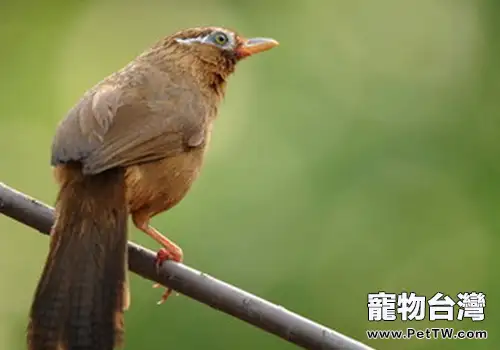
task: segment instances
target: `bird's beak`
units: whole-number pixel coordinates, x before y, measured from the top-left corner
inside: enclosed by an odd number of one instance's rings
[[[240,45],[235,50],[238,56],[242,58],[246,57],[262,52],[269,50],[279,45],[279,44],[276,40],[269,38],[251,38],[249,39],[244,39]]]

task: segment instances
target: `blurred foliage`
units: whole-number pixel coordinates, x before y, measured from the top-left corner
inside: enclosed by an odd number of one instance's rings
[[[145,1],[119,0],[52,1],[3,0],[0,6],[0,51],[0,181],[52,204],[57,190],[48,164],[51,139],[57,122],[87,88],[122,66],[157,39],[180,28],[208,24],[230,26],[247,35],[276,37],[282,45],[277,49],[242,63],[231,81],[203,174],[182,204],[154,220],[154,224],[183,247],[188,264],[381,349],[493,349],[500,348],[498,296],[498,234],[500,230],[500,140],[499,95],[500,5],[496,1],[436,0],[405,1],[389,0],[232,1],[228,0]],[[283,341],[180,295],[161,307],[154,305],[160,294],[145,280],[132,276],[132,306],[127,315],[127,349],[294,349]],[[0,349],[23,348],[28,309],[46,252],[48,239],[2,216],[0,226],[5,243],[0,246]],[[430,296],[439,291],[452,295],[462,291],[483,291],[488,296],[485,322],[398,322],[370,323],[367,319],[367,293],[381,290],[388,292],[412,291]],[[487,329],[491,337],[486,341],[366,340],[365,329],[452,327],[459,329]],[[156,244],[134,229],[132,239],[155,249]]]

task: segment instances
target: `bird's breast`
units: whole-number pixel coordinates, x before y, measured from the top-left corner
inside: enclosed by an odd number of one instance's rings
[[[178,155],[173,157],[169,157],[158,161],[128,167],[126,173],[127,196],[131,212],[141,209],[146,202],[150,208],[152,212],[159,213],[172,207],[182,200],[189,190],[199,174],[203,163],[205,148],[201,147]]]

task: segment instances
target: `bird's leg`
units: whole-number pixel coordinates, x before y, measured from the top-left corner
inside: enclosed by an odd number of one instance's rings
[[[183,252],[181,248],[163,235],[154,228],[149,225],[149,218],[144,219],[138,216],[133,216],[133,221],[136,227],[145,233],[156,241],[164,247],[157,252],[156,261],[156,265],[158,269],[164,261],[168,260],[172,260],[178,262],[183,262]],[[157,304],[162,304],[169,296],[172,292],[172,288],[167,288],[161,299]],[[154,287],[159,287],[159,284],[155,284]]]

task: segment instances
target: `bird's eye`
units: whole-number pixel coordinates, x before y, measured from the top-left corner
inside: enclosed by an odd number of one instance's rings
[[[225,45],[229,40],[226,34],[219,32],[217,33],[215,33],[213,37],[213,41],[217,44],[221,46]]]

